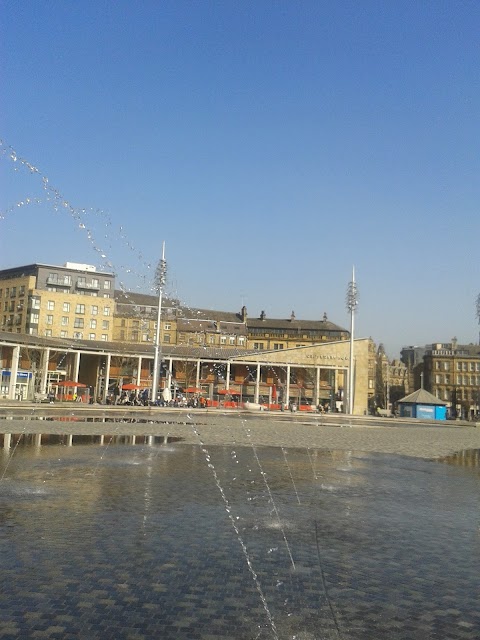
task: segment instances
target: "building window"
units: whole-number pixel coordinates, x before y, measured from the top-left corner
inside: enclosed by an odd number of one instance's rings
[[[165,323],[164,326],[164,330],[168,331],[171,330],[171,323]]]
[[[55,308],[55,302],[50,300],[47,303],[47,309],[50,310],[54,310]]]
[[[121,320],[121,325],[119,326],[124,327],[126,326],[126,321],[123,317]]]
[[[235,337],[229,337],[229,344],[231,345],[235,345]]]
[[[226,336],[221,336],[220,339],[220,343],[221,345],[226,344]]]
[[[75,318],[74,324],[74,328],[84,328],[84,319],[82,318]]]
[[[47,315],[46,319],[46,323],[49,325],[52,325],[53,323],[53,315]]]
[[[109,321],[107,320],[103,320],[102,323],[102,329],[104,330],[108,330],[109,328]]]
[[[60,337],[63,338],[67,338],[68,336],[67,331],[63,330],[61,330],[60,333]]]
[[[31,302],[31,308],[34,309],[40,309],[40,298],[38,297],[32,297]]]
[[[143,342],[147,342],[149,339],[149,334],[147,333],[142,333],[142,340]]]
[[[106,316],[110,316],[110,308],[109,306],[105,306],[103,311],[103,315]]]
[[[215,344],[215,336],[211,335],[209,337],[209,344]]]
[[[170,334],[164,334],[163,338],[163,342],[166,343],[170,343],[171,339]]]
[[[94,333],[89,333],[89,340],[95,340],[96,338],[96,334]]]
[[[69,320],[68,316],[62,316],[61,321],[62,326],[67,326],[69,324]]]
[[[104,283],[104,289],[106,290],[110,290],[111,288],[111,281],[109,280],[105,280]]]
[[[280,350],[284,348],[284,345],[281,343],[274,343],[274,350]]]
[[[92,288],[98,288],[99,286],[99,280],[94,278],[93,277],[91,282]]]
[[[244,346],[245,344],[245,337],[243,336],[239,336],[238,339],[238,345],[240,346]]]
[[[70,303],[68,302],[64,302],[63,305],[63,312],[70,312]]]
[[[255,342],[254,345],[254,350],[264,350],[264,343]]]
[[[78,314],[85,314],[85,305],[83,304],[77,304],[76,306],[75,313]]]
[[[106,334],[102,334],[102,338],[101,336],[102,341],[108,341],[108,335]]]
[[[90,328],[95,329],[97,328],[97,320],[95,319],[91,319],[90,322]]]
[[[31,313],[30,318],[30,323],[37,324],[38,324],[39,320],[39,314],[37,313]]]
[[[132,331],[131,336],[132,341],[138,341],[139,332],[137,331]]]
[[[435,383],[437,384],[441,384],[442,382],[442,376],[437,374],[435,377]]]
[[[74,332],[73,338],[74,337],[76,339],[83,339],[83,333],[81,332]]]
[[[124,340],[125,338],[125,332],[126,331],[122,330],[120,332],[120,340]]]
[[[46,329],[45,332],[45,336],[47,337],[51,337],[52,335],[52,330],[50,329]]]
[[[96,305],[92,305],[91,308],[91,315],[97,315],[98,313],[98,306]]]

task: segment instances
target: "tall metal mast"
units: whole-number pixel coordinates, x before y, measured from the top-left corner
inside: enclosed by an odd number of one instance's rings
[[[158,308],[154,347],[154,362],[152,388],[152,400],[154,403],[157,401],[158,391],[161,348],[161,316],[163,291],[166,281],[167,264],[165,258],[165,241],[162,244],[162,257],[157,266],[155,274],[155,287],[158,292]]]
[[[347,399],[347,414],[353,414],[354,398],[354,319],[356,308],[358,304],[358,290],[355,281],[355,270],[353,265],[352,270],[352,279],[348,286],[346,298],[347,308],[350,314],[351,323],[350,324],[350,347],[349,370],[348,392]]]

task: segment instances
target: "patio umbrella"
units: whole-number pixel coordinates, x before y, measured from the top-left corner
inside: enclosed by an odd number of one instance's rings
[[[196,387],[189,387],[185,389],[185,393],[202,393],[203,391],[203,389]]]
[[[70,387],[80,387],[85,388],[87,385],[77,381],[65,380],[67,381],[56,382],[58,383],[52,383],[57,386]]]
[[[143,387],[134,383],[127,383],[123,385],[122,384],[122,389],[125,390],[137,390],[143,388]]]
[[[229,389],[221,389],[216,392],[220,395],[240,395],[240,392],[238,391],[233,390]]]

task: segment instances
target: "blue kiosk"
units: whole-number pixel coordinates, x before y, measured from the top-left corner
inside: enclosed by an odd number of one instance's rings
[[[441,400],[424,389],[419,389],[398,401],[399,413],[400,417],[404,417],[435,420],[446,420],[446,408],[447,402]]]

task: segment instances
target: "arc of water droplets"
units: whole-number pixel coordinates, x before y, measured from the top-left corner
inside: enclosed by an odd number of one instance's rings
[[[8,468],[12,460],[18,446],[21,440],[25,433],[26,429],[26,425],[25,425],[15,445],[8,458],[8,460],[1,477],[0,476],[0,481],[3,481],[5,477]],[[4,437],[5,439],[5,434]]]
[[[198,440],[205,457],[208,467],[211,471],[218,490],[224,503],[227,514],[242,549],[249,570],[270,624],[271,630],[275,640],[279,640],[277,629],[259,580],[258,575],[254,569],[248,551],[232,512],[232,508],[228,499],[222,487],[215,468],[211,461],[210,455],[203,441],[192,416],[187,415],[193,430]]]
[[[258,465],[272,505],[282,534],[293,569],[296,570],[295,563],[291,551],[290,546],[285,533],[285,530],[281,522],[280,515],[268,483],[267,479],[266,474],[263,469],[257,453],[256,447],[253,443],[250,438],[250,431],[251,430],[247,429],[247,433],[250,440],[254,456]]]
[[[301,503],[297,489],[287,458],[286,453],[284,447],[281,448],[286,465],[294,488],[298,504],[302,504]]]
[[[83,221],[87,213],[94,213],[105,218],[105,224],[106,228],[113,227],[111,217],[104,210],[92,208],[88,209],[75,207],[63,196],[61,192],[50,183],[49,178],[45,175],[34,165],[18,155],[12,147],[6,144],[4,140],[0,139],[0,156],[8,157],[10,161],[16,165],[14,169],[17,172],[19,167],[27,170],[30,174],[38,175],[42,182],[42,188],[46,194],[46,201],[52,204],[53,209],[56,213],[62,209],[66,210],[77,224],[79,229],[85,232],[92,249],[104,260],[104,266],[115,271],[114,265],[108,257],[106,251],[99,246],[92,232]],[[122,226],[119,226],[119,236],[130,251],[137,254],[137,258],[141,261],[148,272],[152,270],[152,265],[144,260],[143,254],[132,245],[124,231]],[[17,209],[30,204],[42,204],[42,200],[38,198],[25,198],[11,206],[3,212],[0,211],[0,220],[5,219],[6,215]],[[140,274],[122,264],[120,268],[129,273],[133,273],[141,280],[145,279],[145,273]],[[105,239],[109,239],[109,234],[105,234]]]

